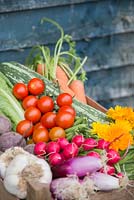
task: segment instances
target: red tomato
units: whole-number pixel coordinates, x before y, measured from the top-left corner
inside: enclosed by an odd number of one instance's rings
[[[35,78],[31,79],[28,83],[28,89],[31,94],[36,95],[40,95],[42,92],[43,94],[43,92],[45,89],[45,83],[43,82],[44,81],[38,78]]]
[[[38,128],[44,128],[43,124],[40,122],[36,123],[34,126],[34,130],[33,131]]]
[[[56,125],[64,129],[65,129],[69,128],[73,126],[75,117],[70,113],[68,112],[63,111],[65,112],[59,112],[56,116]]]
[[[32,135],[33,130],[33,126],[32,122],[31,122],[28,120],[23,120],[19,122],[16,127],[16,132],[20,134],[25,137],[30,137],[28,136]]]
[[[49,140],[49,135],[48,131],[45,127],[43,128],[38,128],[34,130],[32,140],[33,138],[34,143],[43,142],[48,142]]]
[[[54,140],[58,140],[60,138],[65,138],[66,134],[65,135],[65,130],[63,128],[59,127],[53,127],[49,132],[49,138],[54,141]]]
[[[23,99],[22,105],[25,110],[30,107],[33,106],[35,107],[37,103],[37,99],[38,100],[36,96],[30,95],[26,97]]]
[[[58,106],[60,107],[66,105],[71,105],[73,101],[72,98],[72,96],[70,94],[66,93],[62,93],[58,95],[56,101]]]
[[[23,83],[16,83],[13,88],[13,94],[17,99],[22,100],[27,96],[28,96],[28,90],[27,86]]]
[[[33,106],[29,107],[30,108],[26,109],[24,115],[25,119],[26,119],[33,122],[34,123],[38,122],[39,121],[41,117],[41,113],[39,109],[35,107],[31,107]]]
[[[55,126],[56,125],[55,121],[56,117],[56,113],[52,112],[48,112],[44,114],[41,119],[41,123],[47,128],[51,128]]]
[[[48,96],[42,96],[39,100],[38,98],[37,105],[37,106],[42,113],[51,112],[54,108],[54,102],[52,98]]]
[[[58,114],[60,112],[64,112],[65,111],[70,113],[74,116],[76,116],[76,112],[74,108],[72,106],[66,105],[65,106],[61,106],[58,111]]]

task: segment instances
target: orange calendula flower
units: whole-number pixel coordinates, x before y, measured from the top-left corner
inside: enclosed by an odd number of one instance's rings
[[[94,122],[92,125],[92,133],[96,133],[99,137],[100,138],[102,138],[107,141],[111,143],[110,146],[110,148],[117,150],[115,151],[121,150],[125,150],[129,145],[133,144],[133,138],[130,132],[132,129],[132,128],[129,122],[125,120],[116,120],[115,123],[106,124],[102,124],[98,122]]]
[[[133,130],[134,128],[134,112],[132,113],[131,113],[129,117],[129,121],[132,127]]]
[[[104,138],[105,136],[106,135],[107,135],[109,127],[109,124],[102,124],[99,122],[93,122],[92,125],[92,129],[91,130],[93,134],[97,134],[99,137],[100,138]]]
[[[106,139],[108,141],[111,143],[110,148],[114,149],[118,151],[119,150],[125,150],[129,145],[133,144],[133,138],[131,134],[130,133],[131,129],[132,130],[131,126],[129,122],[125,120],[116,120],[115,123],[111,123],[109,126],[109,131],[107,136]]]
[[[134,112],[132,108],[130,107],[122,107],[117,105],[115,108],[110,108],[107,112],[107,116],[115,120],[125,120],[129,121],[129,124],[130,122],[132,128],[134,128]]]

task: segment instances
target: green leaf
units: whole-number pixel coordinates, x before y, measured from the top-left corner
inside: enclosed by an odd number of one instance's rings
[[[0,73],[0,113],[2,113],[8,117],[9,117],[13,125],[13,129],[15,130],[15,128],[18,122],[22,120],[23,118],[24,120],[24,111],[21,106],[18,100],[13,96],[12,91],[12,85],[8,79],[3,75],[5,74]]]

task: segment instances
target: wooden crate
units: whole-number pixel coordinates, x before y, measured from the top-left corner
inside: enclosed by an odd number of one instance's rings
[[[118,200],[116,199],[123,200],[133,200],[134,198],[134,191],[133,187],[128,187],[127,190],[125,189],[116,190],[108,192],[100,192],[91,195],[91,200]],[[26,200],[52,200],[51,193],[50,193],[48,185],[43,185],[35,183],[30,183],[29,181],[28,186],[28,194]],[[0,181],[0,200],[20,200],[14,196],[8,193],[5,189],[3,185],[2,181]],[[134,184],[134,180],[133,182],[130,184]],[[82,199],[85,200],[87,199]]]
[[[50,191],[49,190],[49,186],[46,184],[42,184],[30,182],[27,183],[28,187],[28,194],[26,200],[52,200]],[[2,180],[0,180],[0,200],[20,200],[13,195],[7,192],[4,187]]]

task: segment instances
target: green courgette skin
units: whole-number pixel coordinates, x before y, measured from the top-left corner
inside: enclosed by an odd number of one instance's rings
[[[19,63],[13,62],[7,63],[9,62],[5,62],[0,64],[0,71],[10,80],[12,84],[14,84],[18,82],[23,82],[27,84],[29,80],[35,77],[41,78],[44,82],[45,82],[46,86],[45,94],[57,96],[59,93],[59,89],[50,81],[43,76],[42,76],[34,71]],[[89,123],[93,123],[91,122],[96,121],[104,122],[108,121],[105,114],[98,110],[88,105],[83,104],[80,102],[74,99],[74,101],[73,105],[78,115],[80,115],[84,116],[88,118]]]

